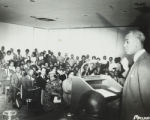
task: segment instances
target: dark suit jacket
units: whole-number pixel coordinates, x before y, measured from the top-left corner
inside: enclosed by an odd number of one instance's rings
[[[41,88],[41,89],[45,89],[46,82],[47,78],[46,77],[42,78],[40,75],[36,80],[36,81],[35,85]]]
[[[144,53],[143,53],[133,65],[129,73],[125,82],[123,90],[122,105],[122,119],[120,120],[132,120],[134,117],[134,115],[137,115],[141,117],[145,117],[149,116],[150,118],[150,55],[146,52]]]
[[[23,77],[22,78],[22,86],[24,90],[31,89],[33,86],[33,82],[27,75]]]

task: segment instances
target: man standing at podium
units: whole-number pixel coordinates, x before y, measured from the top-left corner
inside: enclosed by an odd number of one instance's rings
[[[145,50],[143,46],[145,40],[145,36],[144,35],[141,31],[137,30],[132,30],[134,31],[130,31],[125,37],[125,42],[124,46],[126,54],[130,54],[129,55],[133,54],[134,58],[133,56],[134,63],[130,70],[125,82],[123,90],[122,103],[122,108],[121,120],[133,120],[142,119],[145,117],[150,117],[150,56]]]

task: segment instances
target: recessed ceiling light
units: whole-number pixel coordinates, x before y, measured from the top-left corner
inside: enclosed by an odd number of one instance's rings
[[[57,21],[54,19],[41,17],[31,16],[29,17],[42,21],[50,22],[51,21]]]
[[[142,6],[144,7],[137,7],[133,9],[135,9],[143,13],[150,13],[150,7],[146,6]]]
[[[144,2],[135,2],[134,5],[139,6],[145,6],[147,4]]]
[[[122,13],[127,13],[129,11],[123,10]]]
[[[4,7],[7,8],[9,6],[7,5],[3,5],[0,7]]]
[[[30,0],[30,2],[36,2],[36,0]]]
[[[89,16],[86,14],[82,15],[85,16]]]
[[[9,6],[7,5],[2,6],[7,8]]]
[[[113,9],[115,8],[111,5],[108,6],[112,9]]]

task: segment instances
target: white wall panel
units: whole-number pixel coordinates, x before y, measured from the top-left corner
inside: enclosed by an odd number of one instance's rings
[[[11,48],[11,47],[15,49],[20,48],[23,50],[27,48],[32,49],[37,48],[41,51],[42,50],[47,50],[49,49],[55,52],[56,54],[58,51],[62,51],[62,53],[66,53],[70,54],[72,53],[76,55],[88,54],[93,55],[100,56],[100,57],[104,55],[111,56],[121,56],[123,53],[123,40],[124,42],[122,35],[114,28],[97,28],[77,29],[62,29],[48,30],[40,29],[29,27],[22,26],[4,23],[0,23],[0,40],[1,46],[4,45],[7,49]]]

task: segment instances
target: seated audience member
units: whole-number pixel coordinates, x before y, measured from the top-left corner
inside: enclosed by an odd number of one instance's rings
[[[5,52],[5,48],[6,47],[2,46],[0,52],[0,64],[3,63],[4,58],[6,53]]]
[[[71,58],[67,57],[65,61],[66,66],[69,67],[70,67],[69,60]]]
[[[76,62],[75,58],[74,60],[74,55],[72,53],[71,56],[68,62],[70,63],[68,64],[72,67]]]
[[[81,60],[82,61],[80,61],[78,66],[79,66],[80,69],[81,67],[86,61],[86,57],[83,55],[82,54]]]
[[[68,57],[68,55],[69,54],[65,53],[64,58],[64,60],[65,58],[64,63]]]
[[[119,79],[120,78],[124,77],[122,75],[122,74],[124,71],[123,67],[121,63],[121,59],[122,58],[118,57],[116,59],[115,57],[116,69]]]
[[[74,70],[74,75],[77,76],[79,76],[79,67],[77,65],[75,68],[74,66],[73,72]]]
[[[83,70],[81,70],[81,76],[87,76],[89,74],[88,71],[88,64],[86,64],[83,66]]]
[[[41,74],[38,73],[42,72],[40,70],[40,68],[39,68],[35,65],[31,65],[30,67],[33,71],[33,77],[36,81],[37,77]]]
[[[4,58],[6,63],[9,63],[10,60],[13,60],[13,55],[12,55],[10,50],[8,50],[6,55],[5,58]]]
[[[109,69],[108,67],[109,72],[114,72],[114,68],[116,68],[116,63],[114,62],[112,57],[109,57]]]
[[[96,60],[96,56],[92,56],[92,60]]]
[[[72,85],[72,79],[71,79],[74,75],[73,71],[70,71],[68,74],[68,78],[67,79],[63,81],[62,85],[63,93],[63,99],[66,104],[69,105],[71,104],[71,99]]]
[[[97,57],[96,59],[99,63],[101,61],[100,57]]]
[[[46,75],[46,69],[44,68],[42,68],[40,75],[36,78],[35,82],[35,86],[36,86],[40,87],[41,91],[41,103],[43,106],[44,93],[46,84],[48,79]]]
[[[16,60],[17,64],[20,65],[22,60],[23,60],[23,56],[21,54],[21,50],[19,49],[17,49]]]
[[[62,92],[61,81],[57,78],[55,70],[54,70],[49,73],[50,79],[47,83],[45,87],[44,95],[43,100],[43,108],[45,111],[49,111],[54,109],[55,107],[54,103],[54,99],[57,95],[58,98],[61,98],[62,94]]]
[[[2,91],[1,89],[3,95],[5,92],[5,81],[7,80],[7,76],[8,78],[5,68],[6,70],[5,65],[1,64],[0,65],[0,79],[1,85]]]
[[[1,48],[0,52],[5,56],[6,52],[5,51],[5,46],[1,46]]]
[[[36,64],[37,60],[36,53],[34,52],[32,52],[31,58],[31,62],[32,64]]]
[[[15,70],[14,61],[12,60],[10,61],[9,62],[9,70],[12,70],[10,71],[15,72]]]
[[[33,74],[33,70],[31,69],[29,69],[27,73],[28,74],[22,77],[22,83],[21,81],[22,88],[23,100],[25,100],[28,96],[28,90],[33,88],[34,86],[34,81]]]
[[[107,57],[105,56],[103,56],[103,60],[102,58],[101,63],[105,65],[108,64]]]
[[[35,83],[35,85],[41,88],[41,90],[45,90],[45,87],[47,79],[48,79],[46,75],[46,69],[44,68],[42,68],[40,75],[36,78]]]
[[[57,60],[59,63],[60,64],[64,63],[64,59],[65,60],[63,56],[62,57],[61,52],[58,52]]]
[[[24,59],[25,63],[27,60],[31,60],[30,51],[31,50],[27,49],[25,51]]]
[[[19,49],[17,49],[17,56],[18,60],[22,60],[22,56],[23,57],[21,53],[21,50]]]
[[[40,52],[40,54],[38,58],[37,65],[39,65],[39,66],[43,64],[44,64],[44,53],[42,52]]]
[[[49,64],[45,62],[44,67],[45,65],[46,72],[46,76],[50,71],[51,70]]]
[[[90,61],[90,57],[88,53],[86,56],[86,62],[89,62]]]
[[[101,73],[101,64],[100,63],[96,63],[96,69],[94,71],[94,75],[100,75]]]
[[[36,47],[33,52],[35,52],[35,54],[38,58],[39,54],[38,49]]]
[[[31,60],[27,60],[26,63],[25,65],[24,63],[24,67],[26,74],[29,70],[31,65]]]
[[[57,63],[57,59],[53,52],[51,52],[51,62],[53,65]]]
[[[3,83],[3,92],[5,92],[5,88],[6,86],[10,86],[10,82],[11,78],[12,75],[15,71],[11,69],[9,69],[9,65],[11,64],[4,64],[4,69],[5,69],[4,73],[3,73],[6,78],[2,83]],[[11,62],[10,61],[10,63],[11,63]],[[12,63],[13,63],[13,62],[12,61]],[[14,67],[14,66],[13,65],[13,67]]]
[[[16,104],[16,100],[17,94],[20,90],[21,82],[22,75],[21,74],[21,70],[19,66],[16,66],[15,71],[12,75],[11,77],[10,84],[11,85],[10,90],[10,94],[12,102],[13,107],[14,107],[18,106]]]
[[[61,81],[64,81],[67,77],[66,72],[64,67],[66,66],[60,66],[59,70],[57,70],[58,76]]]
[[[79,61],[79,56],[76,56],[76,63],[78,66],[80,59]]]
[[[108,68],[110,72],[111,70],[111,65],[114,63],[113,58],[114,57],[109,57],[108,63],[109,61],[108,65],[109,63],[109,68]]]
[[[13,57],[13,60],[16,61],[17,60],[17,56],[16,53],[15,53],[13,48],[10,48],[11,53]]]
[[[101,64],[102,74],[108,74],[109,61],[108,63],[107,58],[106,56],[103,56],[103,59],[101,61],[102,66]]]
[[[90,63],[88,69],[88,75],[94,75],[95,73],[93,72],[96,72],[96,66],[97,68],[96,63],[94,64],[95,63]]]

